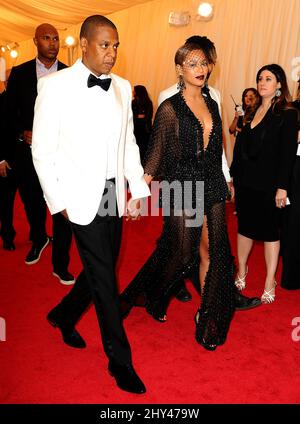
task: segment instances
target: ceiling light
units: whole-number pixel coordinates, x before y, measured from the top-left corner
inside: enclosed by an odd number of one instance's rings
[[[12,58],[16,58],[18,55],[18,51],[14,49],[10,51],[10,55]]]
[[[66,45],[69,47],[74,46],[76,42],[75,38],[72,36],[67,36],[65,40]]]
[[[214,8],[212,4],[210,3],[204,2],[199,5],[198,10],[197,20],[206,21],[208,21],[212,19],[214,11]]]

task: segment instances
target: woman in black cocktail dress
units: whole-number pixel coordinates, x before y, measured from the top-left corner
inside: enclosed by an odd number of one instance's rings
[[[231,168],[231,172],[235,189],[236,208],[238,220],[238,231],[237,246],[239,267],[235,285],[241,290],[245,288],[248,269],[247,261],[255,240],[263,241],[266,267],[266,275],[264,279],[264,288],[261,298],[262,303],[272,303],[275,299],[275,290],[276,284],[275,277],[280,247],[280,232],[282,213],[282,209],[286,207],[290,187],[292,171],[297,147],[297,111],[289,104],[290,97],[285,71],[277,63],[263,66],[258,72],[256,78],[258,91],[261,97],[261,101],[251,122],[247,123],[239,134],[236,140]]]

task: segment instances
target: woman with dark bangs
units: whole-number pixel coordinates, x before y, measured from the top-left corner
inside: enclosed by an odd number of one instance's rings
[[[134,85],[133,95],[132,106],[134,126],[134,133],[136,140],[138,146],[139,146],[141,161],[143,162],[145,154],[148,144],[152,126],[153,109],[153,105],[148,93],[146,87],[142,85]]]
[[[258,105],[260,101],[260,96],[255,88],[250,87],[245,89],[242,94],[242,111],[236,110],[234,118],[229,128],[230,134],[234,134],[236,136],[241,130],[244,125],[252,119]]]
[[[275,300],[275,290],[276,284],[275,277],[280,247],[280,232],[281,210],[286,207],[297,146],[297,135],[298,131],[297,112],[290,104],[291,99],[284,70],[277,64],[265,65],[258,71],[256,79],[258,91],[261,97],[261,101],[251,122],[244,126],[235,143],[231,173],[235,190],[236,209],[238,220],[238,235],[237,239],[238,261],[238,271],[235,283],[238,289],[243,290],[246,285],[246,278],[248,271],[247,261],[255,239],[264,242],[266,274],[261,302],[269,304]]]

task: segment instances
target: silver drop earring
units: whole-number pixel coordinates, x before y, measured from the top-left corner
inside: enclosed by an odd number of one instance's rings
[[[275,94],[276,97],[279,97],[281,94],[281,90],[280,89],[276,89]]]

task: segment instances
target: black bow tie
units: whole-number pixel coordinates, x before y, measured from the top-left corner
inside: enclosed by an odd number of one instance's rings
[[[111,82],[111,78],[102,79],[98,78],[91,74],[90,74],[88,78],[87,83],[88,88],[92,87],[96,85],[100,86],[103,90],[107,91],[109,89]]]

